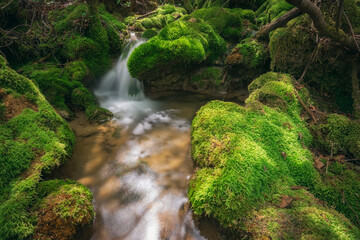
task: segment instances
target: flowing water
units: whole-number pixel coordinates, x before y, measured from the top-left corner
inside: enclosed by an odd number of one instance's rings
[[[193,165],[190,156],[190,125],[196,111],[209,100],[208,97],[186,93],[169,93],[164,97],[151,100],[145,97],[140,82],[130,76],[127,67],[127,60],[130,54],[143,41],[132,41],[126,47],[123,54],[116,65],[102,80],[99,87],[95,92],[102,106],[113,112],[115,117],[113,122],[97,126],[89,126],[83,116],[71,123],[77,135],[77,142],[72,159],[57,173],[58,177],[75,179],[89,187],[94,195],[94,205],[96,213],[92,231],[84,235],[84,239],[102,240],[125,239],[153,240],[160,239],[205,239],[195,226],[189,206],[187,196],[187,185],[190,177],[193,172]],[[212,235],[214,239],[221,239],[213,232],[213,227],[209,227],[207,235]]]

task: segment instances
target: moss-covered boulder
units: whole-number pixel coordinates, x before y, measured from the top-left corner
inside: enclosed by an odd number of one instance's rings
[[[71,155],[75,139],[74,135],[66,121],[58,115],[33,82],[12,70],[6,66],[6,60],[0,56],[0,106],[2,116],[0,118],[0,193],[0,239],[28,239],[33,237],[40,216],[36,210],[36,204],[41,201],[44,196],[40,195],[39,185],[44,174],[48,174],[56,167],[60,165]],[[85,222],[90,223],[93,216],[92,207],[84,204],[81,211],[89,216]],[[68,195],[69,202],[79,197],[74,192]],[[86,199],[91,202],[91,196],[89,191],[83,187],[83,192],[87,194]],[[78,223],[71,221],[66,221],[69,227]],[[74,207],[74,211],[81,210]],[[46,235],[46,231],[41,233]]]
[[[200,109],[192,123],[192,156],[195,162],[199,167],[190,182],[188,192],[190,201],[195,214],[215,217],[223,227],[250,235],[257,239],[264,236],[273,239],[289,239],[293,238],[308,239],[325,239],[330,236],[336,239],[356,239],[360,237],[360,230],[353,224],[358,224],[352,216],[349,211],[342,209],[343,205],[339,205],[331,198],[341,198],[343,192],[337,192],[335,187],[323,177],[314,166],[314,162],[311,152],[306,148],[312,144],[312,137],[300,115],[302,111],[302,106],[294,92],[293,81],[290,76],[276,73],[268,73],[255,80],[253,84],[249,86],[250,95],[246,102],[246,108],[236,104],[217,101],[212,101]],[[311,193],[334,206],[339,213],[321,204]],[[297,92],[306,104],[310,100],[305,89]],[[346,196],[350,199],[356,199],[356,191],[349,190]],[[358,212],[359,203],[351,200],[351,206]],[[356,190],[360,180],[355,178],[351,185]],[[341,213],[346,214],[353,222],[348,221]],[[331,195],[328,194],[331,188]]]
[[[99,123],[105,122],[109,120],[113,117],[113,113],[106,109],[100,107],[96,105],[90,105],[86,107],[86,114],[87,118],[90,122],[94,122]]]
[[[242,41],[235,47],[227,57],[225,63],[227,64],[231,74],[236,75],[240,77],[240,81],[237,85],[247,86],[252,80],[268,70],[269,55],[267,47],[264,43],[261,43],[254,39],[249,38]]]
[[[316,34],[311,27],[311,19],[305,15],[289,22],[286,28],[279,28],[271,35],[270,42],[271,69],[277,71],[289,73],[299,79],[308,64],[309,64],[304,80],[311,87],[309,90],[315,89],[319,92],[318,95],[328,96],[327,101],[332,102],[341,110],[345,112],[351,112],[352,108],[351,85],[351,64],[349,64],[349,57],[344,49],[340,48],[335,44],[330,41],[325,42],[320,44],[316,44]]]
[[[129,59],[128,64],[129,70],[132,76],[144,80],[158,80],[169,73],[178,72],[193,68],[193,66],[207,60],[214,59],[225,51],[225,41],[214,31],[212,27],[200,19],[196,19],[189,16],[168,25],[160,31],[158,35],[154,37],[134,50]]]
[[[266,0],[260,7],[256,12],[257,21],[259,25],[263,25],[269,23],[279,17],[283,15],[288,11],[295,7],[294,6],[286,2],[286,0]]]
[[[330,154],[336,154],[340,153],[342,154],[351,155],[355,159],[360,159],[360,122],[351,120],[347,117],[343,115],[335,114],[331,114],[326,117],[325,122],[317,124],[313,127],[314,133],[315,138],[316,136],[317,143],[322,150],[324,150]]]
[[[224,76],[223,68],[219,67],[207,67],[205,68],[201,68],[191,75],[188,88],[190,88],[193,90],[198,91],[202,91],[212,89],[219,90],[222,84],[222,80]]]

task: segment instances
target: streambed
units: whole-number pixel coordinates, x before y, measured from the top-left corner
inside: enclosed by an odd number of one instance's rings
[[[152,100],[145,97],[140,84],[136,79],[131,78],[127,70],[126,63],[129,53],[142,42],[136,42],[126,48],[125,56],[121,56],[117,65],[105,76],[96,92],[101,105],[113,112],[115,116],[113,121],[100,125],[90,125],[83,114],[79,114],[75,120],[70,123],[77,136],[77,141],[73,155],[70,161],[58,170],[54,177],[74,179],[86,185],[94,194],[94,204],[96,215],[92,229],[83,234],[82,239],[104,240],[123,239],[222,239],[216,227],[209,223],[200,224],[204,229],[201,233],[195,225],[189,206],[187,196],[187,187],[189,179],[193,171],[193,164],[190,155],[190,131],[191,121],[197,110],[209,100],[208,96],[183,92],[170,92]]]

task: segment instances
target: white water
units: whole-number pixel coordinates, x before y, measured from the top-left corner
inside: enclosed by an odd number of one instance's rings
[[[95,231],[91,238],[93,240],[131,239],[138,240],[177,239],[204,239],[194,225],[191,212],[185,207],[187,202],[187,182],[193,170],[190,154],[190,122],[195,112],[205,99],[192,99],[186,95],[178,98],[164,101],[154,101],[145,97],[141,83],[136,79],[130,76],[127,66],[128,59],[132,51],[145,41],[140,40],[128,43],[114,68],[110,70],[102,80],[98,88],[95,92],[102,107],[106,108],[114,113],[116,123],[121,127],[121,136],[126,138],[125,143],[117,151],[116,157],[110,160],[90,176],[81,176],[85,179],[93,178],[96,184],[88,185],[94,194],[94,202],[96,213],[94,224]],[[89,158],[93,157],[89,152]],[[186,99],[183,103],[182,98]]]

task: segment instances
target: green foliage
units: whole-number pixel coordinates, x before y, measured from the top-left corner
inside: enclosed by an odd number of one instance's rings
[[[89,90],[84,87],[80,87],[73,90],[71,96],[71,100],[72,104],[73,104],[80,107],[84,109],[89,106],[94,105],[96,104],[96,100],[93,94],[91,94]]]
[[[241,14],[239,14],[239,11],[233,11],[229,9],[217,7],[210,8],[205,8],[194,11],[190,16],[194,17],[196,19],[201,19],[211,25],[215,32],[216,32],[226,39],[231,40],[239,40],[241,36],[242,28],[242,23]]]
[[[99,122],[97,123],[105,122],[111,119],[113,116],[112,112],[111,112],[108,110],[95,105],[90,105],[86,107],[86,115],[88,120],[92,122]]]
[[[181,70],[192,67],[194,65],[202,62],[207,59],[211,60],[223,53],[225,50],[225,41],[213,31],[212,27],[202,21],[191,21],[191,18],[184,18],[168,25],[160,31],[158,35],[152,38],[146,43],[141,45],[133,51],[128,62],[129,71],[133,77],[142,78],[156,78],[164,72]]]
[[[246,102],[246,108],[236,104],[217,101],[212,101],[200,109],[192,123],[192,156],[194,160],[200,167],[191,181],[188,189],[189,199],[195,214],[211,216],[216,218],[222,226],[230,228],[235,231],[244,230],[248,231],[255,235],[289,239],[302,234],[308,238],[325,239],[329,236],[336,236],[340,239],[357,239],[360,235],[359,230],[340,214],[326,207],[321,206],[305,189],[300,192],[292,190],[290,186],[301,186],[306,187],[318,197],[328,201],[340,211],[353,220],[351,213],[331,199],[341,199],[341,193],[334,191],[334,187],[326,182],[314,167],[311,153],[306,146],[310,146],[312,142],[312,136],[300,116],[302,107],[298,99],[295,95],[291,77],[281,74],[269,73],[258,78],[249,87],[250,95]],[[295,202],[287,209],[278,209],[273,207],[281,202],[282,196],[291,196]],[[351,179],[355,182],[345,181],[349,188],[358,189],[359,179]],[[307,91],[303,90],[298,93],[305,102],[309,101]],[[356,199],[355,195],[357,191],[349,191],[347,193],[350,199]],[[353,206],[358,207],[359,203],[352,201]],[[324,215],[330,220],[330,225],[324,217]],[[354,230],[343,232],[349,228]]]

